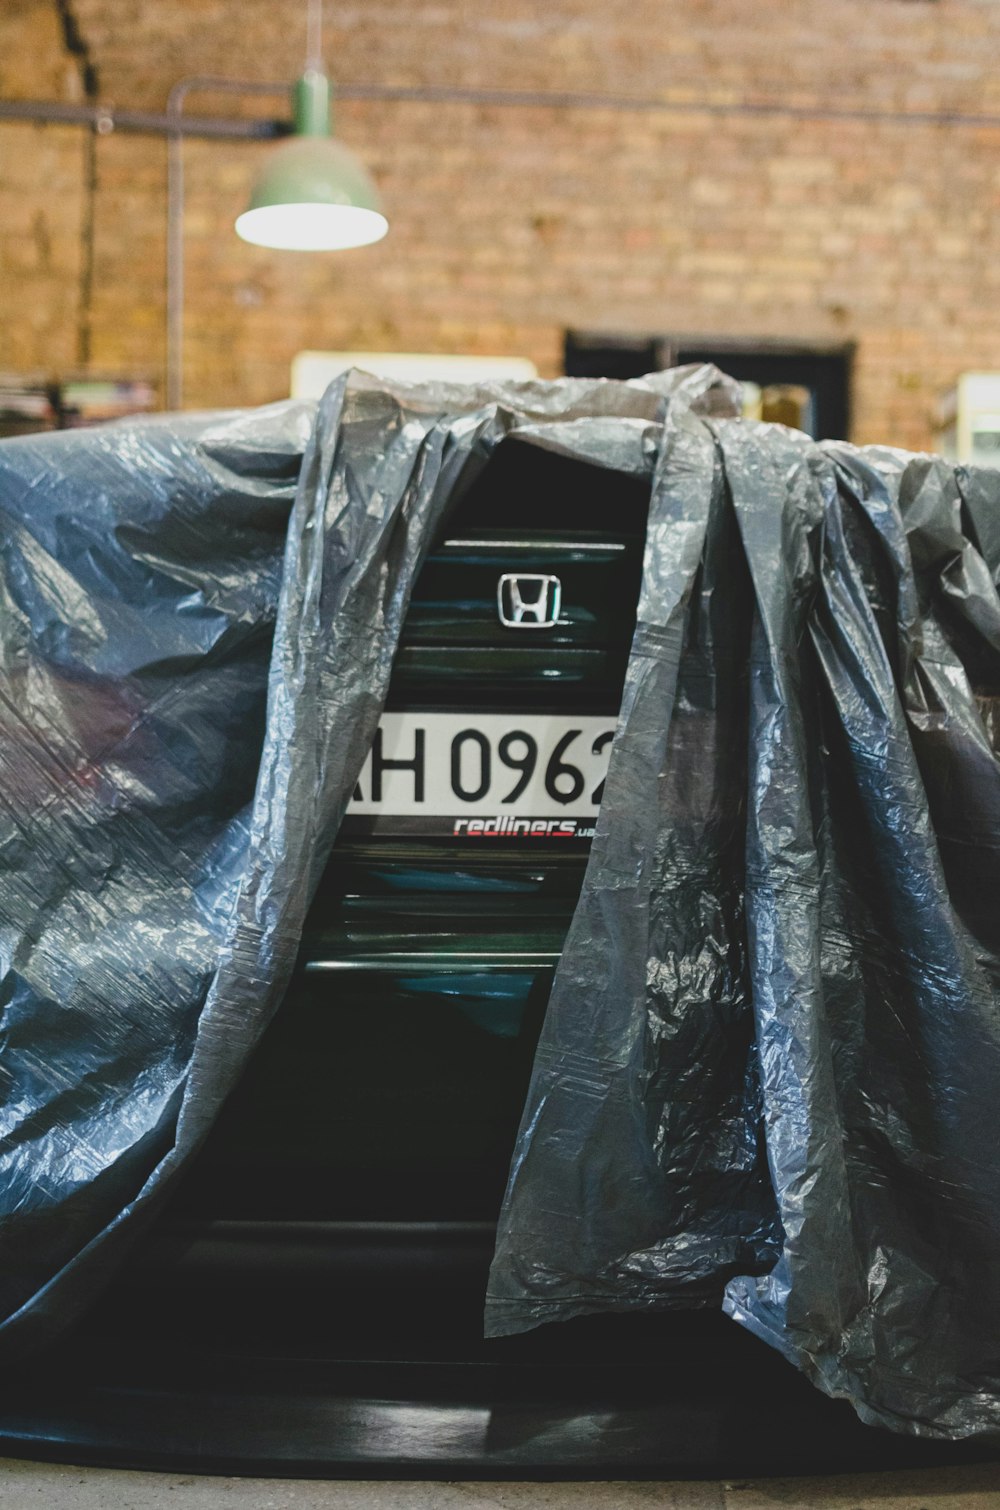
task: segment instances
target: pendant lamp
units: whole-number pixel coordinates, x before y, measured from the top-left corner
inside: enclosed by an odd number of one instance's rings
[[[236,220],[235,231],[246,241],[266,247],[307,251],[335,250],[371,244],[384,236],[389,228],[373,180],[354,153],[331,135],[330,84],[319,59],[319,3],[309,0],[310,40],[306,70],[294,86],[292,97],[295,133],[291,140],[272,151],[252,188],[249,206]]]

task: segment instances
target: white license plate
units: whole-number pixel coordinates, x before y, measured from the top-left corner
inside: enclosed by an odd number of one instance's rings
[[[375,819],[373,826],[383,830],[390,819],[405,820],[408,829],[421,819],[435,820],[427,827],[457,837],[562,838],[591,836],[603,791],[616,719],[608,717],[534,714],[432,713],[409,712],[384,714],[346,816]]]

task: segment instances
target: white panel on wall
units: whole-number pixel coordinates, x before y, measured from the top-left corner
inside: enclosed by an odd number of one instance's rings
[[[348,369],[356,367],[382,378],[407,382],[440,381],[471,384],[489,381],[508,380],[522,381],[537,378],[537,369],[531,361],[522,358],[469,355],[449,355],[360,351],[339,351],[327,352],[306,350],[299,353],[293,359],[291,371],[291,397],[296,398],[319,398],[330,383]]]

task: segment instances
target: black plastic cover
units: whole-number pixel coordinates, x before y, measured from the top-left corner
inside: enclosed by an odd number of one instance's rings
[[[915,1434],[954,1436],[1000,1431],[1000,1146],[995,1125],[1000,1078],[1000,790],[995,711],[1000,690],[999,473],[958,470],[934,458],[811,440],[779,427],[704,419],[672,406],[654,485],[638,628],[589,870],[549,1004],[501,1221],[486,1316],[492,1336],[585,1312],[648,1309],[723,1298],[728,1313],[783,1352],[831,1395],[848,1397],[864,1420]]]

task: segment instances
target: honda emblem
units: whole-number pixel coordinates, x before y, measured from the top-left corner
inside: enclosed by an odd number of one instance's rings
[[[544,629],[554,627],[559,621],[561,602],[561,582],[557,576],[544,574],[504,574],[498,579],[497,602],[500,622],[506,627],[525,629]]]

